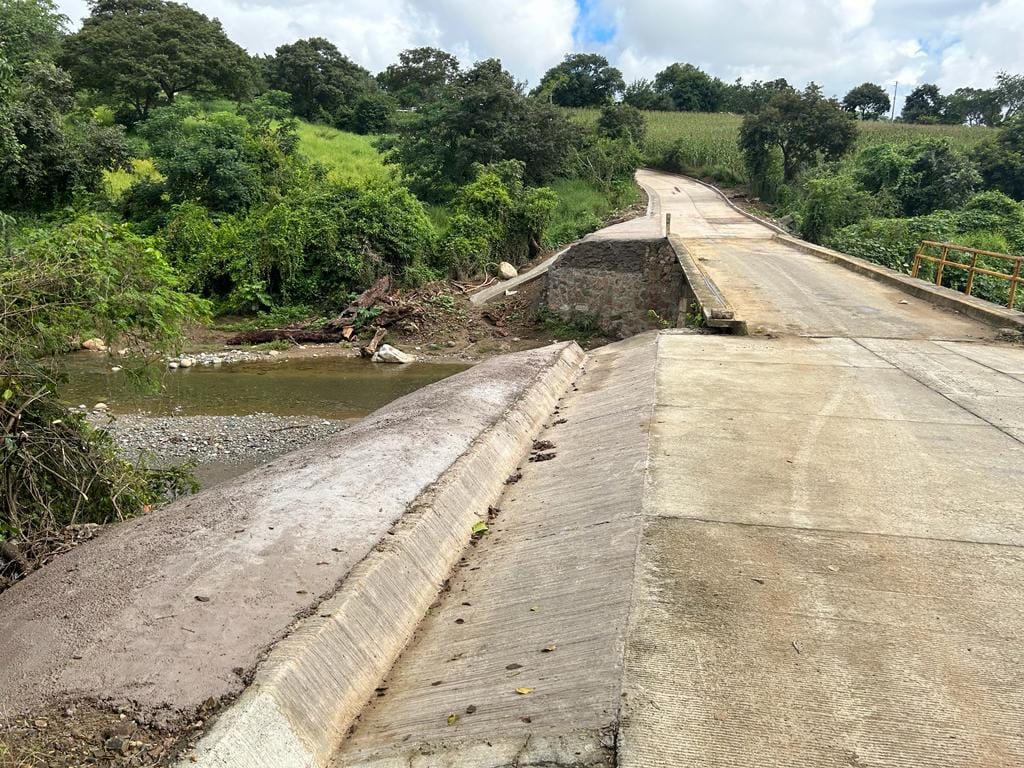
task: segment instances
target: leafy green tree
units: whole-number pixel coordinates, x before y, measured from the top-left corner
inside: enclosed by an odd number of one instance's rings
[[[183,202],[173,207],[164,234],[166,252],[196,291],[220,300],[226,308],[249,311],[285,303],[303,303],[331,309],[347,303],[350,292],[363,289],[379,275],[390,271],[400,277],[421,272],[437,252],[435,231],[422,205],[404,187],[392,182],[340,183],[310,176],[291,186],[280,199],[257,206],[244,215],[212,216],[209,210],[194,202]]]
[[[616,68],[612,67],[604,56],[591,53],[567,54],[561,63],[548,70],[532,93],[554,104],[569,107],[594,107],[609,104],[625,87],[621,72]]]
[[[402,108],[411,108],[435,100],[443,88],[451,83],[460,70],[458,59],[451,54],[439,49],[430,47],[421,47],[403,51],[399,55],[399,62],[388,66],[384,71],[378,74],[377,79],[384,90],[396,98]]]
[[[488,266],[502,260],[518,263],[539,252],[544,230],[557,205],[557,199],[552,191],[546,188],[526,188],[523,179],[524,163],[512,160],[475,168],[475,177],[458,191],[453,201],[453,212],[442,248],[447,268],[462,276],[469,276],[484,271]]]
[[[700,69],[690,64],[674,63],[657,74],[654,82],[655,90],[666,98],[674,110],[698,112],[716,112],[722,107],[724,96],[724,84],[717,78],[712,78]]]
[[[842,103],[844,109],[855,114],[862,120],[877,120],[887,114],[891,108],[891,101],[886,91],[877,84],[866,82],[848,91]]]
[[[1024,75],[1013,75],[1001,71],[996,78],[997,83],[996,88],[998,101],[1004,108],[1004,118],[1009,119],[1021,114],[1024,110]]]
[[[17,86],[11,88],[11,99],[5,112],[16,144],[13,151],[0,158],[0,208],[44,210],[69,202],[77,191],[96,191],[101,183],[103,170],[128,167],[131,155],[122,127],[100,126],[87,115],[73,113],[75,98],[70,76],[52,64],[35,62],[29,65]]]
[[[755,80],[746,85],[740,77],[734,83],[723,85],[723,99],[721,108],[726,111],[744,114],[757,112],[764,108],[778,93],[791,93],[795,91],[785,78],[764,82]]]
[[[524,165],[523,177],[527,184],[544,183],[557,175],[566,162],[570,148],[578,139],[581,129],[548,104],[525,97],[511,75],[502,69],[500,62],[492,59],[480,63],[459,75],[437,100],[422,107],[415,120],[399,126],[397,136],[384,144],[389,159],[401,165],[414,190],[423,198],[436,201],[450,199],[458,188],[476,177],[478,165],[488,165],[506,160],[521,160]]]
[[[918,216],[942,209],[957,209],[967,201],[977,188],[981,180],[971,160],[954,149],[948,139],[929,139],[906,145],[882,144],[866,149],[858,156],[855,167],[855,174],[861,186],[880,200],[892,197],[897,207],[895,212],[907,216]]]
[[[349,129],[357,102],[365,95],[375,90],[376,84],[369,72],[341,53],[334,44],[323,38],[314,37],[278,47],[275,55],[267,64],[268,81],[271,87],[290,94],[295,115]]]
[[[352,130],[360,134],[376,134],[386,132],[390,126],[392,117],[395,110],[395,104],[391,96],[385,93],[371,92],[364,95],[356,102],[350,124]]]
[[[35,61],[52,61],[58,51],[68,19],[59,10],[57,3],[52,0],[0,0],[0,52],[15,70],[20,71],[29,63]]]
[[[1001,122],[1003,109],[998,90],[963,87],[955,90],[947,99],[943,117],[945,122],[953,124],[961,124],[995,126]]]
[[[182,101],[174,105],[157,109],[140,128],[141,135],[149,141],[155,166],[165,178],[161,185],[170,203],[195,201],[215,212],[238,212],[279,195],[288,189],[300,169],[293,155],[296,145],[294,120],[273,123],[258,116],[248,118],[227,112],[204,113],[194,102]]]
[[[219,23],[184,5],[164,0],[90,0],[90,16],[85,19],[81,30],[66,39],[61,57],[62,65],[71,72],[78,86],[94,90],[128,108],[135,120],[145,120],[152,108],[162,103],[172,103],[179,94],[215,94],[238,97],[249,91],[254,75],[253,65],[246,52],[228,38]]]
[[[631,105],[622,103],[607,106],[602,109],[597,122],[597,130],[600,135],[614,139],[624,139],[638,145],[642,145],[646,132],[646,121],[641,111]]]
[[[644,111],[666,111],[671,109],[672,105],[664,95],[658,93],[652,80],[640,79],[633,82],[626,87],[623,94],[623,103]]]
[[[1024,112],[1008,120],[995,139],[981,145],[975,149],[972,156],[982,177],[985,188],[998,190],[1017,200],[1024,200]]]
[[[843,175],[824,173],[807,180],[802,191],[799,222],[801,236],[812,242],[821,243],[838,229],[854,224],[874,211],[873,197],[857,186],[853,179]]]
[[[746,116],[740,130],[739,144],[751,179],[762,185],[770,168],[773,151],[781,155],[784,182],[792,182],[801,170],[815,164],[820,160],[837,160],[852,149],[856,141],[857,129],[852,116],[842,110],[836,101],[823,98],[818,87],[812,83],[801,93],[779,93],[768,106],[757,113]]]
[[[909,123],[941,123],[946,107],[946,99],[941,93],[937,85],[931,84],[924,84],[915,88],[906,98],[901,114],[902,121]]]

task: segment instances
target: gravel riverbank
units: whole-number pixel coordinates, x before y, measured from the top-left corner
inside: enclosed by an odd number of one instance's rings
[[[140,455],[149,455],[156,464],[165,465],[191,460],[199,465],[235,463],[245,465],[261,462],[337,433],[353,422],[308,416],[280,416],[264,413],[241,416],[180,416],[156,417],[139,414],[115,415],[93,412],[89,417],[93,424],[108,431],[126,457],[133,459]]]

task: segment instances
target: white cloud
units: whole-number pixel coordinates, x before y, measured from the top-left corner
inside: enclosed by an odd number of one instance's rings
[[[322,0],[186,0],[191,7],[221,21],[229,36],[252,53],[271,53],[278,45],[317,35],[330,39],[348,56],[374,72],[395,61],[400,51],[413,46],[433,45],[452,51],[466,63],[495,56],[519,78],[535,81],[573,47],[573,31],[578,13],[574,0],[349,0],[341,3]],[[62,10],[76,23],[88,12],[84,0],[61,0]]]
[[[588,0],[588,11],[582,19],[575,0],[226,0],[187,0],[193,7],[221,20],[230,36],[253,53],[269,53],[280,44],[315,35],[327,37],[352,58],[375,72],[392,63],[403,48],[430,44],[452,51],[465,63],[496,56],[519,78],[536,83],[542,72],[580,45],[573,35],[579,22],[614,32],[599,48],[630,78],[649,77],[673,61],[691,62],[726,80],[785,77],[798,86],[815,79],[830,94],[839,94],[867,79],[888,86],[898,79],[902,87],[935,80],[946,90],[963,85],[990,86],[998,69],[1024,72],[1024,0],[991,0],[981,4],[967,0],[646,0]],[[63,11],[76,20],[87,12],[84,0],[61,0]]]

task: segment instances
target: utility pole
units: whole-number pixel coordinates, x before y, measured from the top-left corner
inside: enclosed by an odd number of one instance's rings
[[[895,82],[894,89],[891,112],[891,121],[894,121],[895,117],[895,112],[897,95],[898,91],[898,81]]]

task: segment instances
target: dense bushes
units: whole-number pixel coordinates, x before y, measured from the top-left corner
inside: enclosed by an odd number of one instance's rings
[[[105,522],[139,513],[166,493],[180,491],[189,483],[181,472],[154,472],[118,459],[107,434],[91,429],[82,418],[69,414],[57,396],[58,378],[47,357],[67,348],[70,336],[81,332],[121,341],[172,344],[182,323],[203,315],[204,303],[181,292],[174,274],[153,241],[133,234],[125,225],[111,224],[94,214],[83,214],[63,225],[17,233],[0,255],[0,464],[0,540],[31,540],[42,530],[53,531],[72,523]],[[4,219],[4,228],[14,227],[13,220]]]
[[[959,211],[942,210],[921,216],[905,218],[869,218],[839,230],[824,240],[826,244],[838,250],[873,261],[903,272],[910,272],[914,254],[922,240],[947,242],[999,252],[1024,253],[1024,206],[999,192],[991,191],[975,195]],[[1005,304],[1007,297],[1007,281],[980,276],[975,281],[974,294],[991,301]],[[966,271],[951,269],[944,272],[943,285],[962,290],[966,277]],[[998,271],[1005,271],[1008,262],[983,258],[978,262]],[[930,268],[926,265],[921,276],[929,278]]]
[[[344,303],[349,293],[360,289],[386,270],[401,277],[406,270],[427,265],[434,251],[435,234],[421,204],[404,188],[387,181],[334,182],[319,178],[289,190],[281,199],[250,210],[247,215],[215,216],[196,202],[181,203],[172,210],[164,235],[166,251],[193,290],[223,301],[223,309],[252,311],[289,303],[337,306]]]
[[[448,222],[448,229],[443,245],[444,267],[460,275],[469,275],[481,272],[503,260],[519,263],[538,252],[545,228],[555,209],[557,201],[553,192],[546,188],[526,188],[523,181],[524,163],[512,160],[488,166],[477,166],[475,179],[458,191],[453,203],[453,213]]]

